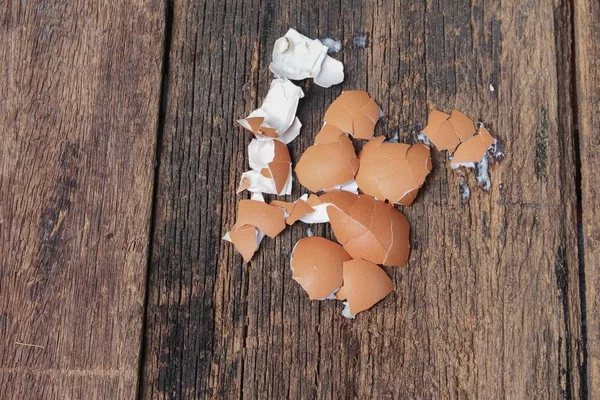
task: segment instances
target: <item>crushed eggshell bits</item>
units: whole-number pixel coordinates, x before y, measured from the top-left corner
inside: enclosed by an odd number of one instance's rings
[[[309,147],[304,153],[294,169],[301,184],[313,192],[317,192],[323,190],[330,190],[352,181],[359,168],[359,161],[357,157],[351,140],[339,129],[331,125],[326,124],[317,136],[316,144]]]
[[[353,258],[361,258],[374,263],[389,266],[403,266],[407,263],[410,250],[409,237],[410,226],[405,216],[390,204],[376,199],[372,196],[364,194],[358,195],[348,193],[344,195],[331,196],[320,201],[329,200],[330,204],[327,208],[327,213],[336,239]]]
[[[342,266],[344,262],[351,260],[350,256],[339,244],[323,238],[317,237],[307,237],[299,240],[294,248],[291,258],[291,266],[293,273],[292,278],[297,281],[308,294],[311,300],[318,299],[335,299],[334,293],[342,286],[342,281],[343,275]]]
[[[369,309],[393,291],[393,286],[391,280],[384,270],[374,263],[360,259],[355,259],[343,262],[343,285],[336,295],[339,300],[344,300],[345,307],[342,313],[347,318],[355,318],[356,314]]]
[[[364,139],[369,140],[373,138],[375,125],[383,113],[379,107],[366,91],[344,91],[329,107],[325,114],[324,122],[337,127],[342,131],[351,135],[357,139]]]
[[[413,202],[419,189],[423,184],[432,167],[429,147],[421,144],[386,143],[385,137],[381,136],[367,143],[359,154],[360,167],[355,179],[362,192],[373,196],[381,200],[387,200],[393,203],[408,206]]]

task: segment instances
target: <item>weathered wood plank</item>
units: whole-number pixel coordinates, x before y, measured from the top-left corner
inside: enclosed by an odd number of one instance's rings
[[[134,398],[137,387],[148,246],[164,32],[164,13],[161,1],[125,2],[85,2],[7,1],[0,8],[0,130],[2,137],[0,144],[0,396],[4,399],[51,399]]]
[[[600,196],[600,181],[598,174],[600,163],[598,152],[600,145],[600,118],[598,114],[600,110],[600,5],[597,1],[577,0],[574,5],[575,42],[578,121],[581,168],[582,234],[584,261],[586,319],[587,349],[587,378],[588,399],[600,398],[600,316],[597,312],[600,308],[600,240],[598,200]]]
[[[511,5],[488,0],[448,2],[400,0],[326,2],[312,8],[304,2],[261,1],[250,4],[241,0],[222,2],[174,1],[167,108],[159,172],[159,190],[151,268],[142,397],[147,398],[442,398],[580,398],[580,328],[571,96],[570,8],[562,2],[525,0]],[[274,240],[265,240],[259,253],[247,267],[221,236],[235,221],[236,187],[241,172],[247,167],[246,146],[250,139],[233,121],[256,107],[266,92],[271,78],[268,68],[273,41],[291,26],[314,38],[330,35],[343,39],[346,48],[337,56],[345,62],[347,78],[343,85],[327,90],[305,83],[306,95],[298,112],[305,130],[291,146],[295,160],[311,142],[321,122],[325,107],[344,89],[368,89],[387,115],[377,127],[381,135],[397,129],[406,141],[415,122],[425,120],[429,108],[459,109],[486,122],[506,144],[508,159],[492,168],[492,192],[482,193],[469,175],[473,195],[466,206],[459,201],[459,175],[449,167],[442,154],[435,152],[434,172],[407,215],[412,224],[412,254],[407,269],[389,269],[397,292],[353,322],[343,319],[340,304],[311,302],[291,279],[289,256],[293,243],[306,234],[300,223]],[[365,32],[369,38],[368,49],[353,49],[350,42],[355,32]],[[331,235],[327,226],[314,227],[317,235]],[[294,187],[295,197],[304,190]]]

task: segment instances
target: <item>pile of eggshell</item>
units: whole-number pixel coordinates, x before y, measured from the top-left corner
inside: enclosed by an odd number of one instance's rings
[[[266,203],[262,194],[290,195],[292,185],[292,161],[286,145],[297,137],[302,126],[296,115],[299,99],[304,96],[302,89],[289,81],[311,78],[320,86],[326,87],[343,82],[343,64],[327,55],[327,48],[318,40],[308,38],[291,29],[275,42],[270,69],[276,76],[261,107],[238,122],[255,136],[248,147],[250,170],[243,173],[237,193],[247,190],[252,193],[251,199],[241,200],[238,205],[236,223],[224,236],[241,254],[245,262],[250,261],[265,235],[274,238],[288,226],[300,221],[306,223],[329,223],[339,244],[321,237],[307,237],[299,240],[292,251],[291,262],[292,276],[308,294],[310,300],[345,299],[343,314],[348,319],[376,304],[393,290],[392,282],[386,272],[378,266],[401,267],[407,263],[410,250],[408,220],[394,205],[410,206],[432,168],[429,141],[441,150],[448,150],[451,154],[453,168],[461,166],[475,168],[490,156],[486,153],[497,143],[487,129],[456,110],[449,115],[433,110],[420,137],[424,143],[408,144],[387,142],[384,136],[374,137],[374,128],[383,112],[366,91],[344,91],[325,112],[323,125],[311,146],[304,153],[294,168],[298,181],[312,193],[303,195],[293,203],[277,200]],[[350,137],[369,141],[357,156]]]

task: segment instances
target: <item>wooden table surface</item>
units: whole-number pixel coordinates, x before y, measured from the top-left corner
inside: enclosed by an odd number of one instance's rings
[[[0,399],[190,399],[194,398],[303,399],[600,399],[600,209],[596,206],[600,195],[600,3],[596,0],[528,0],[516,1],[472,0],[345,0],[336,2],[262,1],[5,1],[0,12]],[[345,83],[326,90],[306,81],[298,115],[305,128],[290,148],[294,160],[312,143],[326,107],[344,89],[367,89],[385,112],[376,133],[389,135],[397,128],[403,141],[409,140],[416,123],[425,121],[430,109],[458,109],[485,122],[505,144],[507,159],[491,168],[493,187],[487,194],[476,187],[473,175],[465,174],[473,195],[462,205],[459,194],[460,174],[450,169],[444,154],[433,150],[433,171],[413,206],[404,210],[412,226],[410,263],[404,269],[388,269],[396,292],[354,321],[344,319],[339,302],[311,302],[291,277],[288,258],[295,242],[306,234],[304,225],[298,223],[273,240],[266,240],[248,266],[222,237],[235,220],[239,176],[246,169],[249,135],[233,123],[259,105],[273,77],[268,69],[272,45],[290,26],[311,37],[339,37],[345,46],[335,57],[345,62]],[[352,48],[352,36],[364,32],[369,42],[365,49]],[[329,227],[314,226],[315,234],[331,237]],[[292,199],[304,192],[295,184]]]

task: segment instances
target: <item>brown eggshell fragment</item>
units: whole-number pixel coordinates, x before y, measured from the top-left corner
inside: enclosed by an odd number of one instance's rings
[[[337,127],[344,132],[349,134],[358,139],[365,139],[370,140],[373,136],[375,126],[382,112],[375,102],[366,91],[344,91],[330,106],[326,112],[324,119],[326,123]]]
[[[427,126],[422,131],[427,135],[429,139],[436,147],[439,151],[446,150],[453,151],[460,143],[460,139],[456,134],[454,127],[448,120],[451,116],[436,110],[432,110],[429,117]]]
[[[242,126],[258,137],[264,136],[272,138],[276,138],[280,136],[278,134],[275,128],[265,126],[261,126],[265,118],[263,117],[250,117],[238,121]],[[247,125],[242,122],[246,121]]]
[[[310,194],[307,200],[306,201],[308,204],[309,205],[314,208],[316,206],[320,204],[322,204],[321,203],[318,196],[314,194]]]
[[[274,158],[268,165],[271,176],[275,183],[276,189],[278,193],[282,192],[290,175],[291,167],[291,159],[288,147],[283,142],[275,140],[273,141],[274,147]]]
[[[295,169],[299,182],[313,192],[329,189],[342,185],[352,180],[359,168],[359,161],[356,155],[352,142],[345,134],[341,134],[333,141],[325,143],[318,143],[309,147],[302,156]],[[329,130],[326,124],[324,128]]]
[[[372,196],[364,194],[357,195],[354,201],[350,200],[349,196],[342,196],[338,195],[332,196],[328,192],[329,198],[320,197],[322,203],[332,203],[327,208],[327,213],[336,239],[353,258],[361,258],[374,263],[389,266],[402,266],[406,264],[410,252],[409,237],[410,226],[405,216],[390,204],[376,199]]]
[[[488,130],[484,127],[481,127],[479,133],[462,143],[455,152],[451,163],[454,168],[464,163],[479,163],[495,140],[490,134]]]
[[[246,123],[247,122],[252,132],[258,132],[264,120],[264,117],[248,117],[250,118],[246,118]]]
[[[314,210],[308,203],[301,199],[298,199],[295,204],[295,206],[289,216],[286,220],[287,225],[293,225],[297,221],[307,214],[312,213]]]
[[[355,179],[362,192],[373,196],[381,200],[387,200],[393,203],[409,206],[416,196],[416,192],[423,184],[431,169],[430,151],[428,147],[422,144],[411,145],[400,143],[384,143],[385,137],[381,136],[366,144],[359,155],[360,167]]]
[[[257,228],[251,225],[243,225],[241,226],[234,226],[229,233],[229,238],[234,245],[237,251],[241,254],[243,259],[246,263],[249,262],[258,248],[259,241],[257,239]]]
[[[448,118],[448,122],[452,124],[455,134],[459,137],[461,142],[463,142],[472,136],[476,133],[476,127],[474,121],[468,117],[463,113],[457,110],[453,110],[449,119]]]
[[[358,199],[359,195],[347,191],[335,190],[323,194],[319,196],[319,200],[321,204],[326,203],[330,203],[334,205],[344,211],[347,212],[350,208]]]
[[[270,237],[273,238],[285,229],[286,225],[284,219],[284,209],[259,201],[253,200],[241,200],[238,205],[237,219],[236,226],[251,225],[256,227]]]
[[[291,265],[293,272],[292,276],[303,288],[308,293],[310,300],[330,298],[336,290],[342,286],[343,270],[342,266],[344,262],[351,260],[350,256],[339,244],[323,238],[317,237],[309,237],[298,240],[292,254]]]
[[[440,127],[451,115],[444,113],[437,110],[432,110],[429,115],[427,126],[421,131],[424,133],[430,138],[438,131]]]
[[[321,129],[315,138],[314,144],[325,144],[335,142],[337,142],[339,137],[345,133],[337,127],[329,124],[325,124]]]
[[[343,285],[339,292],[342,292],[338,298],[345,299],[345,308],[343,312],[344,316],[348,318],[354,318],[355,315],[370,308],[384,298],[393,291],[393,285],[391,280],[384,270],[375,264],[361,259],[354,259],[343,263]]]
[[[273,162],[291,162],[291,157],[287,145],[280,141],[273,141],[274,147],[274,157],[272,161]]]
[[[285,210],[289,216],[291,214],[295,206],[295,203],[278,200],[272,200],[269,204],[273,206],[276,206]]]

